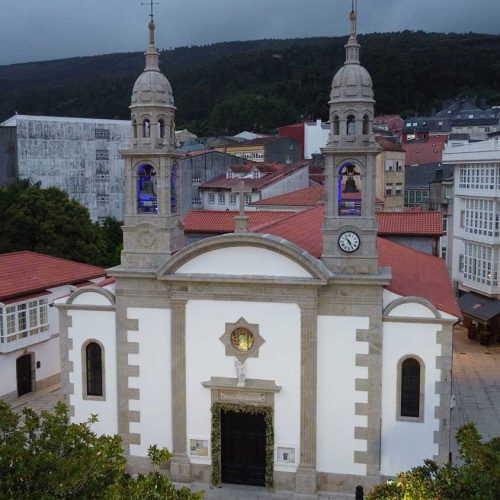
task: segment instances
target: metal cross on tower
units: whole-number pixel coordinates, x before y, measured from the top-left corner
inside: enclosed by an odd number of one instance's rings
[[[159,2],[155,2],[152,0],[149,1],[151,2],[141,2],[141,5],[145,6],[149,5],[151,10],[150,15],[151,21],[155,20],[154,19],[154,5],[160,5]]]

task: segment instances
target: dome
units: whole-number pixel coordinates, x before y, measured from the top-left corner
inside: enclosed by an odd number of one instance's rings
[[[331,99],[365,100],[373,100],[374,94],[373,89],[373,85],[371,77],[367,70],[359,64],[350,64],[348,63],[338,70],[332,81]]]
[[[174,99],[171,85],[165,75],[158,71],[147,70],[142,73],[136,81],[132,93],[132,105],[159,105],[174,106]]]

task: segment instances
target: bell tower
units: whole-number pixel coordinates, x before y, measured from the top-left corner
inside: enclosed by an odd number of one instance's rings
[[[130,147],[121,151],[125,161],[125,196],[124,245],[121,258],[121,266],[133,269],[157,269],[175,251],[184,246],[184,234],[180,215],[181,211],[181,188],[177,162],[179,157],[175,152],[175,109],[172,88],[166,77],[159,70],[159,53],[155,45],[155,25],[153,17],[149,24],[149,46],[145,54],[145,69],[135,83],[132,94],[131,111],[132,141]]]
[[[371,77],[366,69],[360,63],[359,54],[360,46],[357,40],[357,13],[354,7],[350,15],[351,33],[346,46],[346,58],[343,67],[339,69],[333,79],[329,104],[331,125],[328,145],[321,150],[325,154],[326,186],[326,206],[323,227],[323,251],[322,260],[332,272],[342,274],[378,274],[378,263],[376,242],[377,234],[377,223],[375,213],[375,189],[376,157],[379,151],[372,128],[375,102]]]

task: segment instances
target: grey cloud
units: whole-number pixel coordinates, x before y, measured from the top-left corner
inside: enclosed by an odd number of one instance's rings
[[[147,42],[148,8],[140,5],[139,0],[2,0],[3,25],[0,34],[0,64],[5,64],[86,55],[143,50]],[[158,27],[157,44],[162,48],[237,40],[318,36],[341,36],[348,31],[349,0],[161,0],[156,9],[156,18]],[[500,33],[500,1],[491,0],[359,0],[359,32],[377,32],[410,30]]]

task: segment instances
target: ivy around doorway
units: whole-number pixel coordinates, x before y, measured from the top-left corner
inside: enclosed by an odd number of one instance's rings
[[[211,410],[212,416],[211,437],[212,459],[212,487],[221,487],[221,415],[223,411],[230,411],[239,413],[264,414],[266,427],[265,434],[265,486],[269,488],[273,486],[274,452],[273,408],[268,406],[257,406],[226,403],[214,403]]]

